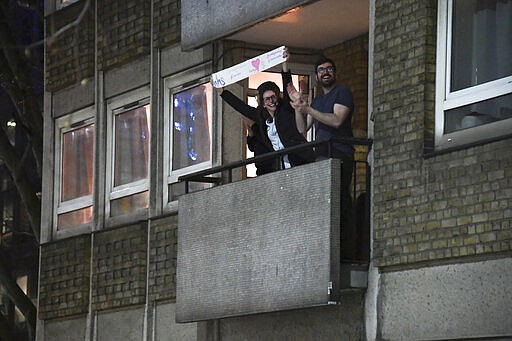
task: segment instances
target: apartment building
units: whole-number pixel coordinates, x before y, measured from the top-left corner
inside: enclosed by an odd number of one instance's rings
[[[512,231],[512,92],[511,1],[415,0],[224,1],[216,0],[131,0],[125,1],[55,0],[45,3],[46,52],[45,57],[45,162],[44,166],[37,340],[405,340],[506,339],[512,337],[511,247]],[[339,160],[329,159],[253,178],[250,167],[225,167],[247,158],[245,125],[239,114],[222,102],[210,82],[210,75],[284,45],[291,51],[290,68],[299,88],[311,98],[317,93],[313,64],[321,53],[336,61],[338,79],[352,89],[356,105],[353,123],[354,136],[364,142],[356,145],[357,164],[352,195],[360,210],[360,238],[360,262],[347,264],[340,261],[345,251],[340,244]],[[231,91],[250,103],[259,81],[276,78],[277,66],[228,86]]]

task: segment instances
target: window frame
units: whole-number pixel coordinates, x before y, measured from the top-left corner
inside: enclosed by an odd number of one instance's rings
[[[107,125],[106,151],[105,194],[105,220],[107,225],[111,225],[133,221],[147,217],[149,210],[150,203],[149,199],[151,172],[150,168],[151,162],[151,123],[152,117],[150,95],[150,90],[149,85],[145,87],[133,90],[118,96],[111,98],[106,101]],[[149,105],[150,109],[148,125],[150,136],[147,137],[149,145],[148,164],[148,174],[145,179],[141,179],[122,185],[114,186],[114,175],[115,153],[114,149],[115,127],[114,122],[115,116],[139,107]],[[145,192],[148,192],[148,208],[138,208],[127,214],[111,216],[111,201],[118,199]]]
[[[512,129],[512,119],[506,119],[469,128],[449,133],[444,133],[445,111],[512,93],[512,75],[499,79],[460,90],[450,92],[452,31],[453,0],[438,0],[436,76],[435,115],[435,149],[439,150],[467,145],[486,141],[508,135]]]
[[[210,63],[206,63],[178,73],[169,76],[163,79],[163,113],[164,131],[163,135],[164,139],[163,172],[163,204],[164,208],[170,208],[175,206],[176,200],[170,201],[169,186],[178,183],[178,178],[183,175],[210,168],[217,164],[216,155],[218,141],[218,135],[216,131],[217,123],[220,111],[218,107],[217,95],[213,87],[212,89],[211,104],[212,109],[209,128],[210,134],[210,156],[209,161],[205,161],[201,163],[176,170],[172,170],[172,158],[171,151],[173,150],[172,139],[172,131],[173,129],[171,117],[174,114],[170,114],[172,109],[170,104],[174,94],[190,89],[196,86],[210,82],[210,76],[212,71]]]
[[[85,224],[69,227],[58,230],[58,221],[59,215],[94,205],[94,201],[96,170],[96,138],[97,130],[94,107],[88,107],[72,113],[59,117],[55,119],[55,139],[54,143],[55,147],[54,187],[53,224],[53,233],[55,238],[62,238],[86,232],[90,232],[95,221],[95,210],[93,209],[93,216],[90,222]],[[92,193],[82,197],[69,200],[65,202],[61,202],[62,175],[62,164],[63,158],[62,151],[62,136],[65,133],[90,124],[94,124],[95,128],[94,130],[93,157],[93,180]]]

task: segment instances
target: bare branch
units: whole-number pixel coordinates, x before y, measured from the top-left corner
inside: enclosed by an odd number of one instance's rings
[[[35,239],[39,242],[40,238],[41,210],[39,198],[37,196],[33,186],[30,182],[26,173],[18,171],[21,167],[20,162],[21,164],[20,158],[9,141],[3,129],[0,129],[0,159],[2,159],[7,167],[12,177],[23,204],[26,210]]]
[[[36,95],[32,87],[25,87],[25,89],[21,89],[15,79],[14,75],[9,67],[3,55],[0,53],[0,85],[6,92],[9,96],[17,111],[16,120],[25,132],[29,140],[33,149],[33,154],[35,158],[39,172],[42,161],[43,122],[42,112]]]
[[[6,290],[6,292],[9,297],[20,310],[23,314],[28,322],[29,328],[29,334],[35,335],[36,317],[37,311],[35,306],[20,288],[16,283],[15,279],[11,275],[6,264],[2,253],[0,253],[0,281]]]
[[[39,46],[45,43],[45,40],[49,46],[54,43],[62,34],[76,26],[80,24],[85,16],[90,6],[90,0],[86,0],[81,11],[79,16],[72,22],[62,27],[52,34],[52,35],[45,39],[31,44],[26,47],[27,49],[31,49]]]

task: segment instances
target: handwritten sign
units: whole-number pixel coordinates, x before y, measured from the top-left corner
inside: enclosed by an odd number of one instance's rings
[[[213,86],[217,88],[223,87],[234,83],[252,75],[270,68],[285,61],[283,57],[283,52],[286,46],[282,46],[263,54],[213,74],[211,77]]]

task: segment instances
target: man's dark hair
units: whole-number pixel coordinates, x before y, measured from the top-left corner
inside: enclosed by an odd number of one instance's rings
[[[335,72],[336,72],[336,66],[333,60],[324,56],[320,56],[317,60],[314,67],[314,72],[317,73],[317,69],[319,65],[326,63],[330,63],[333,67]]]
[[[280,90],[276,83],[275,83],[271,81],[266,81],[258,86],[257,90],[258,90],[259,105],[263,107],[264,102],[263,97],[264,92],[270,90],[274,92],[278,102],[280,99]]]

